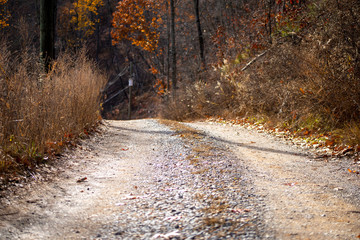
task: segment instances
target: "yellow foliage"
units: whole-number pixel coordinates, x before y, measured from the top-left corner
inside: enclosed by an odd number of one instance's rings
[[[70,23],[76,25],[75,29],[78,31],[83,31],[85,36],[86,37],[90,36],[94,33],[95,29],[95,25],[99,22],[98,14],[98,9],[105,4],[103,2],[102,0],[78,0],[73,3],[73,9],[70,10],[70,13],[72,16]]]

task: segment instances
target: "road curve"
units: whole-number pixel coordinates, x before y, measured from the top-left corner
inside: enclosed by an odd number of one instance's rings
[[[355,174],[349,174],[343,162],[333,162],[327,163],[310,158],[308,153],[274,137],[237,126],[206,122],[182,123],[150,119],[127,121],[106,121],[100,134],[83,141],[77,149],[69,152],[55,164],[43,168],[43,175],[34,175],[33,180],[13,188],[1,199],[0,216],[0,239],[356,239],[360,234],[360,177]]]

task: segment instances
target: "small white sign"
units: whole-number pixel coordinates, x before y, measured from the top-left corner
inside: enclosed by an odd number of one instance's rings
[[[133,79],[131,77],[129,80],[129,85],[130,87],[133,86]]]

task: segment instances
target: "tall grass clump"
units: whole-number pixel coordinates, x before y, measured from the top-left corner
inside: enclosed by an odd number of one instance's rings
[[[30,49],[23,49],[19,55],[8,50],[6,43],[2,43],[0,50],[0,173],[33,167],[50,155],[56,154],[73,138],[85,133],[100,121],[100,94],[105,82],[105,77],[98,69],[95,63],[86,57],[85,51],[81,51],[75,54],[63,53],[53,63],[51,71],[45,74],[39,60],[37,51]]]

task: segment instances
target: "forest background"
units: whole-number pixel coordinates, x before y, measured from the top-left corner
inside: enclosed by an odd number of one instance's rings
[[[135,118],[157,116],[178,120],[218,117],[263,124],[270,128],[282,129],[304,137],[315,136],[314,143],[330,147],[339,147],[338,143],[346,143],[359,151],[360,133],[360,2],[356,0],[180,0],[57,0],[55,57],[49,72],[44,74],[39,56],[40,1],[0,0],[0,93],[0,168],[2,172],[30,172],[39,164],[59,155],[64,146],[73,145],[76,137],[85,137],[103,117],[111,119],[126,119],[129,99],[126,89],[129,77],[134,77],[132,104]]]

